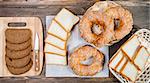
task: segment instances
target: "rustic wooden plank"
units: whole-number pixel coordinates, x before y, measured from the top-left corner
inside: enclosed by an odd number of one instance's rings
[[[11,6],[17,6],[15,5],[22,6],[29,5],[34,6],[43,5],[47,6],[45,5],[69,5],[73,6],[83,4],[87,4],[85,5],[89,4],[94,3],[98,0],[88,0],[90,1],[84,0],[76,0],[78,1],[74,0],[64,1],[65,0],[61,1],[49,1],[46,0],[42,1],[34,2],[34,3],[29,1],[28,3],[28,1],[18,2],[5,2],[5,1],[0,3],[0,5],[3,5],[8,6],[6,5]]]
[[[9,78],[0,78],[0,83],[26,83],[26,79],[13,79],[13,80]]]
[[[116,79],[114,80],[113,78],[99,79],[86,79],[72,78],[73,79],[67,78],[65,78],[61,79],[63,78],[59,79],[60,78],[56,79],[54,78],[50,78],[36,79],[31,79],[33,80],[29,79],[22,79],[24,78],[20,79],[22,78],[18,79],[13,79],[15,78],[11,79],[7,78],[8,79],[3,78],[3,80],[1,77],[0,82],[1,83],[119,83]]]
[[[110,78],[106,79],[85,79],[73,78],[69,78],[57,79],[51,78],[47,78],[45,79],[39,79],[27,80],[27,83],[38,83],[36,82],[43,83],[107,83],[105,82],[110,83],[118,83],[118,81]]]
[[[30,2],[30,0],[29,1],[25,1],[23,0],[22,2],[14,1],[13,2],[5,1],[1,2],[0,5],[5,5],[5,7],[10,6],[30,6],[28,5],[33,6],[37,6],[41,5],[45,6],[52,5],[50,6],[54,5],[58,5],[61,6],[66,5],[77,6],[81,4],[83,4],[83,6],[85,6],[89,4],[93,4],[98,1],[100,0],[65,0],[59,1],[55,0],[57,1],[53,0],[55,1],[44,0],[36,2],[32,3],[34,2]],[[122,5],[129,6],[147,6],[147,4],[150,4],[150,2],[148,1],[141,2],[139,1],[135,2],[125,1],[114,1]]]
[[[5,3],[5,1],[8,2],[23,2],[27,0],[3,0]]]

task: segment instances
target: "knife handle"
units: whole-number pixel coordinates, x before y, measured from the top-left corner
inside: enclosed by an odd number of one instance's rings
[[[39,51],[37,51],[39,50],[35,51],[35,71],[39,71],[40,69],[40,62]]]

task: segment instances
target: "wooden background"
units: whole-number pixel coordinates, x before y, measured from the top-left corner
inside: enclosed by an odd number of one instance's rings
[[[70,10],[75,14],[81,15],[85,13],[84,12],[98,0],[0,0],[0,16],[26,16],[24,17],[32,16],[36,16],[41,18],[43,25],[43,29],[45,34],[45,26],[46,28],[45,21],[45,16],[50,15],[54,15],[56,14],[64,7]],[[129,9],[133,13],[134,23],[134,28],[130,34],[128,35],[120,42],[116,44],[115,44],[109,48],[110,54],[109,52],[110,57],[113,55],[120,46],[126,40],[137,30],[141,28],[145,28],[150,29],[150,3],[149,1],[139,2],[141,1],[136,2],[122,1],[117,1],[117,3],[122,4],[124,7]],[[33,77],[13,78],[10,77],[0,78],[0,83],[119,83],[119,82],[110,72],[110,74],[109,78],[95,78],[91,79],[75,78],[45,78],[44,76],[45,72],[45,65],[42,72],[43,73],[39,76]],[[134,1],[136,0],[132,0]]]

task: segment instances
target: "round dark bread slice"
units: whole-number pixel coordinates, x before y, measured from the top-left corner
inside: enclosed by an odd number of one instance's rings
[[[29,55],[29,54],[32,50],[32,46],[30,44],[30,46],[23,50],[17,51],[11,50],[7,48],[6,49],[6,56],[7,56],[12,59],[17,59],[22,58]]]
[[[6,43],[6,47],[11,50],[17,50],[15,51],[19,50],[23,50],[27,48],[27,46],[28,48],[30,44],[31,46],[31,37],[29,40],[23,43],[17,44],[13,44],[7,41]]]
[[[7,29],[5,32],[6,40],[11,43],[18,43],[16,44],[21,43],[22,43],[28,40],[29,40],[29,37],[30,39],[32,34],[30,29]]]
[[[23,74],[30,70],[33,64],[33,61],[30,59],[29,63],[25,66],[20,68],[13,67],[6,65],[10,73],[15,74],[13,75],[18,75]]]
[[[6,64],[9,66],[15,67],[19,67],[18,68],[26,66],[29,62],[32,56],[31,52],[28,56],[18,59],[12,59],[6,56],[5,57]]]

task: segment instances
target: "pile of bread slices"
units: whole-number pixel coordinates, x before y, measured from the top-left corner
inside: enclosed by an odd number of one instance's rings
[[[66,55],[67,51],[67,41],[70,35],[70,32],[73,26],[79,21],[79,17],[76,16],[66,9],[64,7],[54,18],[51,23],[48,29],[47,36],[45,40],[45,48],[44,50],[46,59],[46,63],[48,64],[52,64],[65,65],[67,64],[67,59],[66,61],[67,57]]]
[[[138,74],[144,69],[150,55],[146,48],[141,45],[138,39],[138,36],[135,35],[129,39],[126,43],[121,46],[121,47],[113,57],[112,57],[110,61],[109,66],[111,68],[115,71],[120,74],[125,78],[128,80],[132,81],[132,82],[136,81]]]

